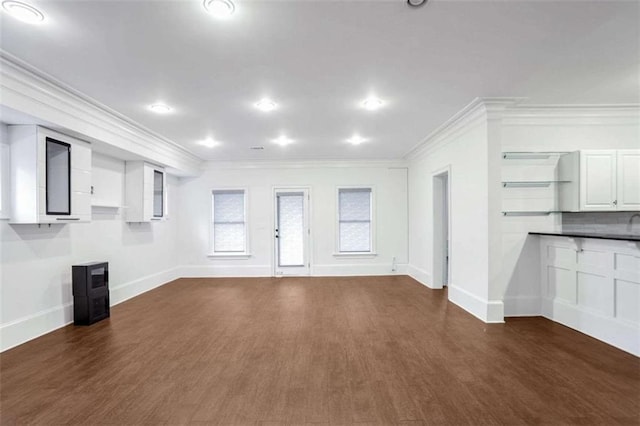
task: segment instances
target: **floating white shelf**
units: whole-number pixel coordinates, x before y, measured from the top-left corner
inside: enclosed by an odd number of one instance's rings
[[[507,182],[502,182],[502,186],[505,188],[535,188],[548,187],[552,184],[565,183],[570,183],[570,181],[511,181]]]
[[[502,212],[503,216],[547,216],[551,214],[558,213],[562,213],[559,211],[504,211]]]
[[[128,206],[113,205],[107,204],[103,204],[97,203],[91,205],[92,208],[107,209],[126,209],[127,207]]]
[[[503,159],[547,159],[553,156],[559,156],[564,155],[570,152],[503,152],[502,155]]]

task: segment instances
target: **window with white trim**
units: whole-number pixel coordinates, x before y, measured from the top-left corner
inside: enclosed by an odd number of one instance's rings
[[[7,218],[9,217],[9,203],[10,189],[9,185],[10,171],[10,158],[9,154],[10,146],[0,142],[0,219]]]
[[[247,254],[246,192],[244,189],[234,189],[232,190],[216,190],[212,191],[213,214],[212,237],[212,252],[215,256],[216,254],[224,255]]]
[[[373,253],[372,198],[372,188],[339,188],[338,191],[338,249],[339,253]]]

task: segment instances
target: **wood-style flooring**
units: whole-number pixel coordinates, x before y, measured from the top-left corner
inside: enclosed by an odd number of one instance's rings
[[[337,424],[417,425],[428,424],[550,424],[640,424],[640,359],[563,326],[541,318],[510,319],[504,324],[487,325],[446,300],[446,291],[430,290],[405,276],[386,277],[326,278],[180,279],[112,308],[111,318],[88,327],[68,326],[1,354],[1,425],[22,424],[123,424],[234,424],[238,425]]]

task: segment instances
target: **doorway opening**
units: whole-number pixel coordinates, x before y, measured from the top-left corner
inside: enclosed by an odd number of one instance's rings
[[[310,197],[308,189],[295,189],[283,188],[274,190],[275,219],[274,234],[274,276],[292,276],[309,275],[310,271],[309,248],[310,231],[308,214]]]
[[[442,288],[449,285],[450,279],[451,261],[450,238],[450,166],[435,173],[432,178],[433,188],[433,277],[433,288]]]

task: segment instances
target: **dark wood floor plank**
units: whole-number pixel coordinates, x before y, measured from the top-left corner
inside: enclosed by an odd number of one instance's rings
[[[640,359],[541,317],[510,319],[504,324],[485,324],[446,300],[446,291],[429,290],[406,276],[385,277],[321,278],[181,279],[113,307],[111,318],[88,327],[69,326],[0,354],[0,424],[147,424],[326,425],[599,424],[640,424]]]

